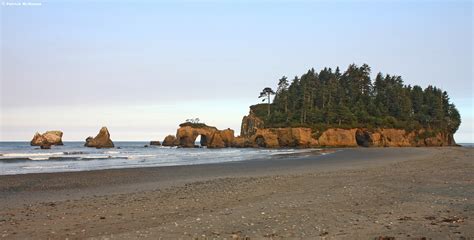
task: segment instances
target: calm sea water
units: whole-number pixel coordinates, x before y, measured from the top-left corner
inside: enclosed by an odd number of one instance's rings
[[[87,148],[83,146],[84,142],[65,142],[63,146],[53,146],[51,149],[45,150],[30,146],[28,142],[0,142],[0,175],[6,175],[36,173],[81,171],[104,169],[164,166],[187,165],[249,160],[267,158],[277,155],[309,152],[315,150],[303,149],[252,149],[248,148],[244,149],[230,148],[217,149],[197,148],[181,148],[159,147],[151,146],[147,148],[143,146],[149,142],[115,142],[116,148],[104,149]]]

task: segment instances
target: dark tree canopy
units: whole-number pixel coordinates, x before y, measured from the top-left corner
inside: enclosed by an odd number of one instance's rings
[[[270,99],[271,95],[275,95],[275,92],[269,87],[265,87],[261,92],[259,98],[264,98],[262,101],[262,102],[266,100],[265,98],[267,98],[268,100],[267,116],[269,117],[270,115]]]
[[[273,95],[276,93],[269,87],[267,87],[263,89],[260,94],[259,98],[266,97],[271,96],[269,95]],[[265,100],[264,98],[263,102]]]
[[[447,92],[433,86],[423,89],[419,86],[404,85],[403,81],[400,76],[378,73],[373,81],[370,76],[371,70],[367,64],[360,66],[352,64],[342,74],[339,69],[324,68],[318,73],[312,68],[299,77],[295,77],[289,82],[287,77],[283,76],[278,82],[276,93],[270,88],[265,88],[261,93],[261,97],[267,97],[271,94],[276,94],[272,103],[255,105],[251,107],[258,116],[265,120],[266,127],[302,126],[316,128],[341,127],[345,128],[360,127],[371,128],[380,127],[401,128],[409,130],[424,128],[454,133],[458,128],[461,122],[459,113],[454,104],[450,102]],[[268,111],[271,104],[272,112]]]

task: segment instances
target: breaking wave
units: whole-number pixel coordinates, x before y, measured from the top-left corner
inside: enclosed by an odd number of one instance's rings
[[[145,167],[168,166],[202,164],[239,161],[268,158],[278,158],[290,155],[301,156],[312,154],[321,149],[250,149],[246,148],[242,149],[234,148],[214,149],[200,148],[152,147],[144,148],[145,142],[120,142],[116,143],[117,148],[111,149],[105,149],[85,148],[81,142],[71,143],[66,142],[64,146],[55,146],[51,149],[43,150],[29,146],[28,142],[22,143],[0,143],[0,175],[35,173],[80,171],[137,167]],[[324,154],[322,150],[319,154]]]

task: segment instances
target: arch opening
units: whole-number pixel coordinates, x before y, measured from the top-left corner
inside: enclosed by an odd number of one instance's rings
[[[365,147],[369,147],[372,141],[370,134],[366,131],[363,131],[359,129],[359,130],[356,131],[355,136],[356,142],[358,146]]]
[[[262,136],[258,136],[255,138],[255,142],[258,147],[266,147],[266,143],[264,137]]]
[[[208,143],[208,140],[206,135],[201,134],[197,136],[195,141],[195,145],[198,147],[207,147]]]

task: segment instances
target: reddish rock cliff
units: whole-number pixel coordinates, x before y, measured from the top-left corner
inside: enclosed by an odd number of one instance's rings
[[[257,129],[261,129],[264,128],[264,124],[262,120],[260,119],[250,110],[250,112],[248,116],[244,116],[242,120],[241,127],[241,131],[240,136],[243,137],[249,137],[254,135],[257,131]]]
[[[329,129],[323,132],[319,138],[319,145],[323,146],[338,147],[353,147],[357,146],[356,135],[356,133],[357,129],[343,129],[335,128],[333,129]]]
[[[179,129],[177,130],[176,137],[178,143],[177,145],[181,147],[195,147],[195,142],[198,136],[202,136],[200,142],[201,146],[206,146],[210,148],[215,148],[232,147],[234,140],[234,131],[231,129],[219,130],[215,127],[209,126],[202,124],[181,124]]]
[[[235,131],[229,128],[228,129],[222,130],[219,131],[220,136],[222,139],[226,147],[231,147],[233,144],[235,137],[234,132]]]
[[[421,130],[408,132],[402,129],[382,128],[371,130],[360,128],[347,129],[335,128],[328,129],[320,133],[317,138],[310,128],[262,128],[264,125],[263,121],[257,117],[251,111],[248,116],[244,117],[242,123],[241,136],[235,139],[233,146],[238,147],[265,147],[269,148],[286,147],[302,147],[300,148],[321,146],[332,147],[355,147],[359,146],[366,147],[399,147],[422,146],[451,146],[456,145],[452,135],[440,132],[422,129]]]
[[[268,128],[266,129],[257,129],[256,133],[252,136],[248,138],[247,145],[255,147],[265,147],[269,148],[288,147],[293,147],[304,148],[316,146],[318,145],[318,141],[313,138],[312,134],[311,129],[307,128]]]
[[[361,128],[346,129],[338,128],[333,128],[327,129],[321,132],[313,132],[311,128],[305,128],[301,127],[295,128],[264,128],[264,122],[260,119],[251,111],[249,115],[244,117],[242,121],[241,135],[234,138],[234,131],[230,129],[222,130],[203,124],[195,124],[189,123],[181,124],[179,129],[177,130],[176,137],[170,135],[163,142],[163,146],[195,147],[195,142],[198,136],[201,136],[201,146],[206,146],[210,148],[237,147],[258,147],[271,148],[288,147],[293,148],[328,147],[399,147],[422,146],[450,146],[455,145],[452,135],[443,133],[435,133],[429,130],[421,130],[409,132],[402,129],[383,128],[370,130]]]

